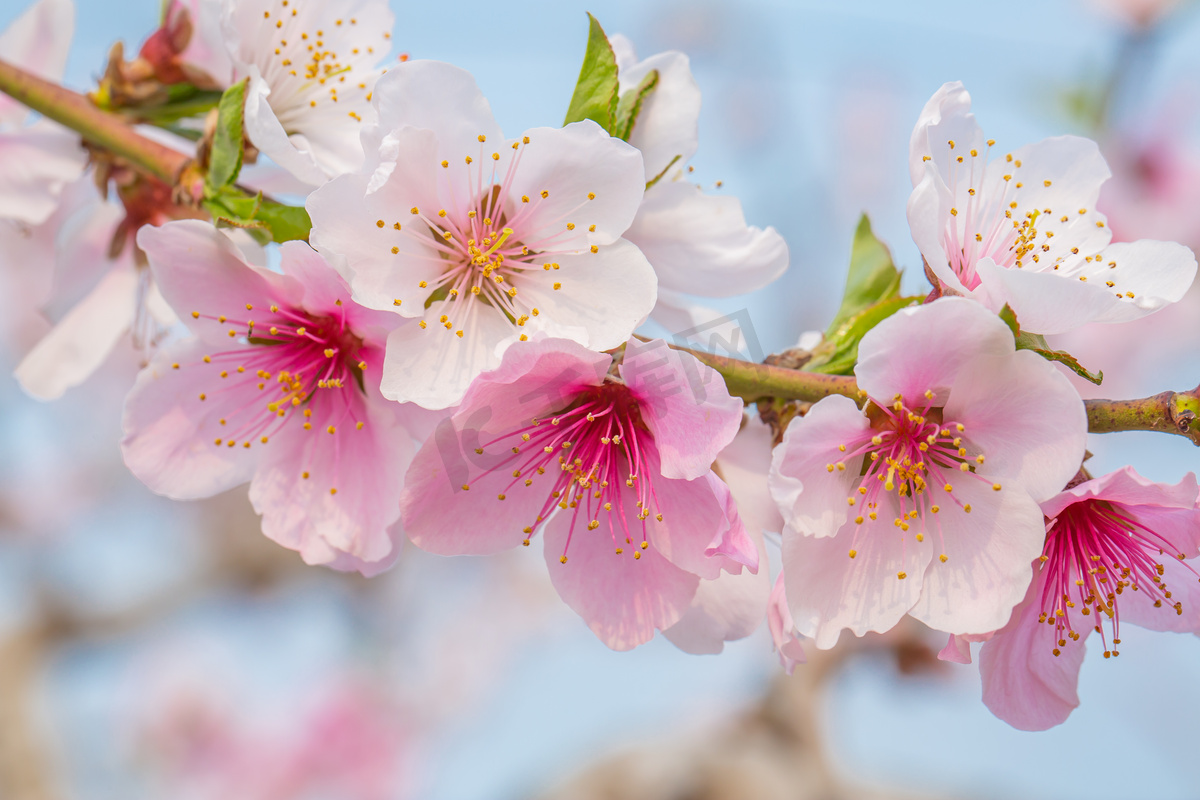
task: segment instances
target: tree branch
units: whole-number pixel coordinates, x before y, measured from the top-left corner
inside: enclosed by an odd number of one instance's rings
[[[187,156],[139,134],[119,116],[99,109],[85,96],[40,78],[0,59],[0,90],[42,115],[81,134],[85,140],[124,159],[141,171],[174,186],[190,160]]]

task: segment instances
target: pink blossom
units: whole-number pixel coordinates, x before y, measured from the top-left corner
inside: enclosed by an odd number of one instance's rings
[[[138,55],[154,68],[155,77],[164,84],[187,82],[199,87],[210,89],[224,89],[232,83],[232,66],[221,31],[221,0],[171,0],[164,10],[162,26],[147,38]]]
[[[683,651],[696,654],[722,653],[724,643],[749,636],[760,624],[770,591],[770,577],[763,534],[768,531],[777,534],[782,529],[782,519],[768,489],[767,478],[771,462],[772,432],[758,417],[749,417],[731,443],[718,456],[713,469],[729,488],[736,505],[727,507],[728,513],[739,517],[758,552],[759,570],[736,573],[724,572],[715,579],[701,581],[689,609],[677,623],[663,631],[665,637]]]
[[[907,613],[933,628],[955,633],[975,633],[998,628],[1025,592],[1044,533],[1038,502],[1057,492],[1076,471],[1084,453],[1086,418],[1082,402],[1064,376],[1035,353],[1015,350],[1011,331],[992,313],[964,298],[946,298],[902,311],[875,327],[861,342],[856,377],[867,402],[862,411],[850,397],[825,397],[789,426],[772,459],[771,490],[784,515],[783,552],[786,592],[797,630],[823,649],[833,647],[843,627],[859,634],[889,630]]]
[[[223,0],[223,28],[233,62],[235,80],[249,78],[245,107],[246,136],[260,151],[301,180],[314,186],[357,168],[364,158],[359,136],[363,121],[374,117],[370,101],[375,82],[383,71],[378,67],[389,50],[393,16],[384,0],[309,0],[289,3],[285,0]]]
[[[687,296],[723,297],[755,291],[778,279],[788,267],[787,244],[775,229],[747,226],[740,201],[733,197],[708,194],[687,179],[691,169],[688,164],[698,148],[698,126],[701,98],[686,55],[672,50],[638,61],[631,41],[619,34],[610,39],[618,64],[621,93],[635,90],[651,71],[658,71],[658,82],[644,100],[628,141],[643,153],[647,190],[637,214],[624,237],[640,248],[654,268],[659,284],[658,302],[651,316],[670,329],[685,329],[698,324],[697,314],[703,312]]]
[[[505,550],[544,532],[544,553],[556,591],[610,648],[626,651],[678,622],[691,605],[701,580],[758,566],[758,553],[732,506],[729,490],[712,472],[711,463],[735,435],[741,418],[741,402],[729,396],[720,377],[689,355],[668,349],[663,342],[628,342],[621,365],[613,370],[613,358],[566,340],[539,339],[507,349],[498,369],[482,374],[470,387],[458,410],[419,451],[408,473],[401,505],[408,535],[421,548],[441,554],[486,554]]]
[[[910,141],[910,171],[914,189],[908,201],[908,217],[913,237],[942,290],[971,297],[995,312],[1009,304],[1024,329],[1043,334],[1060,333],[1090,322],[1124,322],[1142,317],[1182,298],[1196,274],[1196,259],[1189,249],[1175,243],[1150,241],[1110,244],[1111,232],[1095,205],[1102,185],[1111,174],[1094,141],[1072,136],[1053,137],[990,160],[994,140],[986,140],[970,111],[970,97],[959,82],[943,85],[924,108]]]
[[[1200,632],[1200,575],[1189,561],[1200,554],[1200,507],[1197,502],[1197,481],[1191,472],[1174,486],[1152,482],[1128,467],[1079,484],[1041,503],[1046,517],[1046,538],[1033,583],[1005,626],[988,639],[979,654],[984,703],[999,717],[1020,730],[1042,730],[1062,723],[1079,703],[1076,687],[1087,637],[1095,631],[1101,638],[1105,658],[1118,656],[1122,622],[1158,631]]]
[[[356,302],[418,321],[395,329],[389,339],[381,387],[385,397],[443,409],[460,402],[474,376],[498,366],[505,347],[539,332],[601,350],[618,347],[646,317],[655,304],[656,279],[642,252],[621,237],[632,221],[644,193],[643,161],[638,151],[587,120],[560,128],[535,128],[506,140],[470,73],[439,62],[417,61],[399,65],[381,79],[374,94],[381,121],[363,132],[367,159],[361,171],[331,181],[310,195],[307,206],[313,221],[312,242],[350,282]]]
[[[163,350],[140,376],[126,403],[122,448],[127,466],[154,491],[179,500],[206,497],[250,480],[250,497],[268,537],[301,553],[306,562],[372,574],[385,568],[399,555],[398,502],[403,475],[414,447],[408,426],[416,423],[410,410],[384,400],[375,389],[389,317],[355,305],[340,278],[305,243],[291,242],[282,245],[283,275],[250,266],[227,237],[205,222],[180,221],[141,229],[137,240],[148,257],[160,291],[195,336]]]

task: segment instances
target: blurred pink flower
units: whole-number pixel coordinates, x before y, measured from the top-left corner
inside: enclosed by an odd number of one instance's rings
[[[1188,560],[1200,555],[1200,517],[1195,476],[1190,473],[1175,486],[1151,482],[1127,467],[1102,477],[1085,481],[1045,501],[1046,539],[1035,578],[1006,625],[987,640],[979,654],[984,702],[998,717],[1023,730],[1042,730],[1062,723],[1079,703],[1076,687],[1086,639],[1093,631],[1101,635],[1105,658],[1118,655],[1121,622],[1159,631],[1200,632],[1200,576]]]
[[[566,340],[541,339],[507,349],[498,369],[482,374],[472,385],[458,410],[421,449],[408,473],[401,505],[408,535],[421,548],[441,554],[488,554],[529,542],[537,532],[545,533],[544,552],[556,590],[607,646],[628,650],[678,622],[692,603],[701,580],[759,565],[757,549],[740,522],[728,488],[711,472],[712,463],[737,432],[743,405],[729,396],[719,375],[690,356],[667,348],[664,342],[629,342],[615,375],[608,377],[614,359]]]
[[[1096,205],[1101,186],[1111,175],[1094,141],[1072,136],[1053,137],[1012,151],[1001,160],[988,161],[993,140],[986,140],[970,111],[970,97],[960,82],[942,85],[922,111],[910,143],[910,174],[914,188],[907,205],[911,232],[933,276],[945,291],[969,296],[996,312],[1009,304],[1024,329],[1043,334],[1061,333],[1091,322],[1124,322],[1142,317],[1182,298],[1196,274],[1196,260],[1192,252],[1177,243],[1150,241],[1110,244],[1111,234]]]
[[[1015,351],[1012,333],[1004,323],[973,301],[945,297],[925,306],[903,310],[876,326],[861,342],[855,376],[868,402],[862,411],[850,397],[824,397],[803,417],[793,420],[773,455],[770,489],[784,516],[783,565],[790,608],[797,630],[824,650],[834,645],[844,627],[858,635],[889,630],[907,613],[935,629],[961,634],[995,630],[1024,594],[1045,533],[1038,502],[1054,494],[1077,470],[1085,450],[1086,418],[1080,397],[1054,366],[1029,351]]]
[[[767,611],[767,619],[773,642],[782,666],[788,675],[792,675],[796,666],[807,661],[801,638],[797,633],[787,599],[784,574],[781,570],[771,591]]]
[[[126,403],[122,448],[127,466],[153,490],[179,500],[206,497],[250,480],[250,501],[263,517],[263,533],[280,544],[299,551],[306,562],[374,574],[388,567],[399,554],[398,501],[402,480],[413,450],[410,409],[382,399],[375,387],[382,361],[382,341],[393,318],[354,304],[341,278],[305,243],[291,242],[282,245],[282,275],[249,265],[226,236],[207,223],[188,220],[142,229],[138,237],[163,295],[196,337],[162,350],[140,376]]]

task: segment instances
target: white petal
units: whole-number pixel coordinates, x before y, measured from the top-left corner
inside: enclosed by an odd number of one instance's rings
[[[110,271],[89,295],[76,306],[33,348],[16,369],[15,376],[26,391],[41,400],[57,399],[68,389],[81,383],[101,365],[114,345],[128,330],[133,320],[138,276],[130,264],[120,264]]]
[[[244,120],[247,137],[262,153],[287,170],[298,179],[314,186],[324,183],[330,176],[318,163],[315,155],[302,136],[290,137],[271,107],[269,99],[272,90],[262,76],[253,73],[246,95]]]
[[[746,293],[762,288],[782,275],[788,264],[787,244],[774,228],[761,229],[746,224],[740,201],[733,197],[706,194],[698,187],[686,181],[659,183],[646,192],[644,201],[625,237],[639,246],[654,268],[664,288],[701,296],[720,297]]]
[[[45,221],[57,207],[59,196],[67,184],[79,178],[87,162],[87,155],[77,134],[48,121],[43,120],[13,133],[0,133],[0,218],[12,219],[34,226]]]
[[[952,157],[949,142],[953,140],[958,151],[983,147],[983,133],[970,112],[970,97],[960,81],[946,83],[940,87],[926,104],[921,113],[910,140],[910,175],[914,187],[923,179],[925,161],[932,161],[937,168],[944,182],[949,182],[949,165]]]
[[[689,58],[678,50],[659,53],[638,63],[628,63],[633,54],[632,47],[621,36],[620,51],[615,43],[614,50],[618,55],[619,80],[621,93],[635,89],[652,69],[659,72],[657,85],[645,99],[628,141],[642,151],[645,164],[645,181],[649,182],[662,173],[675,160],[674,166],[679,169],[690,160],[698,148],[698,125],[702,94],[691,72]]]
[[[656,283],[653,270],[638,248],[624,240],[600,247],[596,253],[557,257],[560,269],[547,271],[531,270],[511,278],[522,304],[539,309],[539,315],[531,318],[527,326],[531,333],[539,330],[573,339],[593,350],[605,350],[620,346],[647,317],[656,301]],[[569,333],[572,328],[585,332],[586,336],[578,337]]]

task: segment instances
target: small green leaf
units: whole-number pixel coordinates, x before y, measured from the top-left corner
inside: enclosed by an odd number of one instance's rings
[[[1000,318],[1006,323],[1013,332],[1016,350],[1031,350],[1047,360],[1060,363],[1081,377],[1096,385],[1102,385],[1103,372],[1092,373],[1081,365],[1074,356],[1064,351],[1052,350],[1043,335],[1021,330],[1015,313],[1007,303],[999,313]]]
[[[291,240],[306,240],[311,228],[311,221],[304,207],[288,206],[263,198],[261,194],[250,196],[233,187],[227,187],[205,199],[204,206],[212,215],[215,222],[246,229],[258,239],[280,243]]]
[[[1021,333],[1019,324],[1015,313],[1009,305],[1006,303],[999,313],[1000,319],[1006,323],[1012,332],[1015,340],[1019,337]]]
[[[659,78],[658,70],[651,70],[636,88],[628,90],[621,95],[618,104],[615,127],[611,134],[627,142],[635,125],[645,98],[656,88]]]
[[[244,80],[232,86],[222,95],[218,105],[218,119],[209,159],[209,166],[206,183],[210,189],[217,190],[231,185],[237,178],[242,167],[244,151],[243,130],[243,114],[247,81]]]
[[[1103,378],[1103,372],[1092,373],[1080,364],[1074,356],[1064,351],[1052,350],[1042,335],[1023,332],[1016,337],[1016,345],[1017,349],[1031,350],[1047,360],[1061,363],[1073,372],[1088,381],[1096,385],[1101,385]]]
[[[598,21],[589,13],[590,29],[585,55],[575,90],[563,125],[587,119],[595,121],[611,134],[614,130],[619,100],[619,88],[616,59],[606,35]]]
[[[900,272],[895,268],[891,255],[886,246],[874,236],[868,217],[864,214],[861,218],[855,234],[846,286],[841,306],[826,332],[826,339],[833,339],[839,328],[848,320],[868,308],[882,301],[899,297]]]
[[[852,375],[857,360],[859,344],[864,336],[878,324],[902,309],[921,302],[922,296],[902,297],[897,296],[884,299],[859,311],[841,323],[837,328],[826,334],[825,341],[814,350],[812,359],[802,368],[806,371],[828,374]]]

